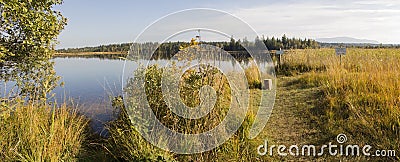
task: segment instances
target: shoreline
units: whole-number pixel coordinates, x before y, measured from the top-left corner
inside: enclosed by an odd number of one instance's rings
[[[99,55],[119,55],[128,54],[128,52],[126,51],[121,51],[119,52],[84,52],[70,53],[66,53],[58,52],[54,53],[54,56],[82,56]]]

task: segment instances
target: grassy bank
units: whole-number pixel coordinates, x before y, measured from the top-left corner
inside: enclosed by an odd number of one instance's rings
[[[23,104],[19,103],[13,104],[7,104],[3,103],[1,108],[4,110],[11,110],[9,111],[3,111],[0,120],[0,159],[7,161],[76,161],[83,149],[83,143],[85,139],[84,131],[86,132],[88,120],[77,114],[74,110],[68,109],[65,105],[60,108],[55,108],[52,106],[44,106],[33,104]]]

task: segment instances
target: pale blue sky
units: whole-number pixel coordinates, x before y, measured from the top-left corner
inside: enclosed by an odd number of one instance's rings
[[[176,11],[192,8],[212,8],[228,12],[244,20],[257,31],[258,34],[268,36],[282,36],[285,32],[289,37],[313,38],[346,36],[365,39],[371,39],[383,43],[400,43],[400,0],[310,0],[298,1],[292,0],[270,1],[248,1],[244,0],[222,1],[214,1],[210,0],[200,1],[192,1],[188,0],[179,2],[163,0],[130,1],[117,0],[113,1],[99,0],[88,0],[84,1],[74,0],[64,0],[63,4],[55,7],[55,9],[61,11],[64,16],[68,18],[68,24],[58,39],[60,43],[57,48],[81,47],[86,46],[96,46],[102,44],[106,44],[128,42],[133,42],[137,35],[147,26],[159,18]]]

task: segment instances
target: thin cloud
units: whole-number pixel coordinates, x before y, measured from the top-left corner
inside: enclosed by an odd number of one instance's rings
[[[400,27],[400,9],[393,6],[398,6],[399,2],[388,0],[382,2],[372,1],[360,3],[362,1],[346,2],[322,2],[318,1],[306,2],[279,3],[251,8],[235,10],[234,14],[249,22],[259,33],[270,35],[280,36],[285,33],[292,36],[301,37],[309,37],[313,38],[324,37],[349,36],[359,38],[364,38],[376,40],[383,43],[396,43],[400,42],[400,38],[394,36],[400,34],[398,27]],[[391,8],[384,8],[385,4],[390,4]]]

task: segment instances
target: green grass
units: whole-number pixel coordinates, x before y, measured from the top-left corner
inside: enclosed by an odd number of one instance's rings
[[[19,103],[15,104],[9,104],[13,110],[8,112],[3,112],[3,116],[0,120],[0,159],[7,161],[76,161],[78,157],[83,149],[83,141],[86,139],[84,133],[87,128],[88,120],[71,109],[68,109],[65,105],[60,108],[55,108],[52,106],[44,106],[37,104],[24,104]]]

